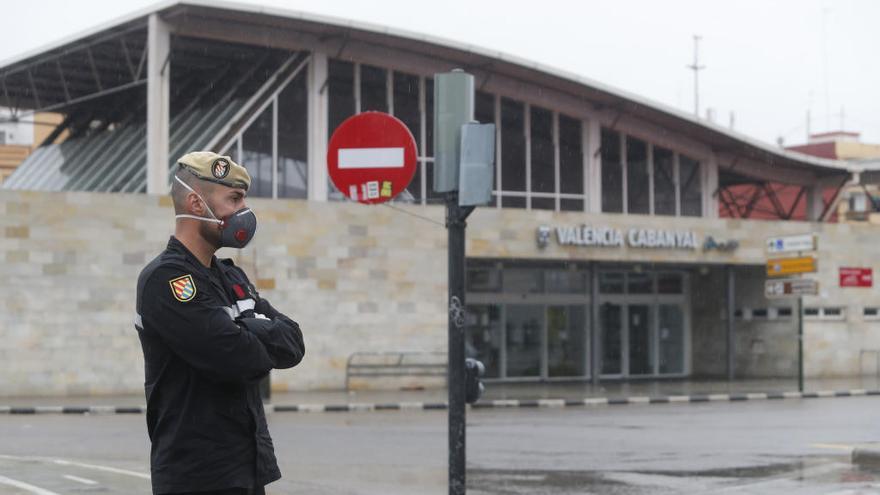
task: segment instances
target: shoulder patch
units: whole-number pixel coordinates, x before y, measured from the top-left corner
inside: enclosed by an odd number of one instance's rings
[[[171,280],[169,282],[172,293],[177,300],[181,302],[187,302],[193,299],[196,294],[196,287],[193,279],[191,275],[188,274]]]

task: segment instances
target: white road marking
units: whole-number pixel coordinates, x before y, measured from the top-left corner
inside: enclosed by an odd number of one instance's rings
[[[25,490],[36,495],[60,495],[55,492],[50,491],[33,485],[9,478],[0,475],[0,485],[6,485]]]
[[[75,462],[59,459],[54,459],[52,462],[59,465],[73,466],[96,470],[129,476],[150,480],[150,475],[133,471],[122,469],[105,466]]]
[[[338,150],[338,169],[344,169],[387,168],[400,168],[404,167],[404,148],[400,147],[393,148],[351,148]]]
[[[93,480],[82,478],[76,476],[70,475],[63,475],[64,478],[77,482],[88,485],[97,485],[98,483],[99,482]]]
[[[833,444],[817,443],[809,445],[811,448],[828,449],[837,450],[852,451],[855,447],[854,445],[838,444]]]

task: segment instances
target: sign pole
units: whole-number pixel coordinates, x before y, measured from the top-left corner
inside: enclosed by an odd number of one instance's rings
[[[446,224],[448,232],[448,294],[449,298],[448,335],[448,378],[449,484],[449,495],[464,495],[466,490],[466,444],[465,367],[465,239],[466,219],[475,207],[460,207],[458,203],[458,193],[454,191],[446,194]]]
[[[804,393],[804,373],[803,350],[803,296],[798,296],[798,305],[797,303],[798,311],[798,382],[799,392]]]

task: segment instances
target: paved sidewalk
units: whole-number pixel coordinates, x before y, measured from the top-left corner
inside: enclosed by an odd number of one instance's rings
[[[483,397],[477,407],[532,407],[585,405],[723,401],[868,395],[880,394],[880,379],[873,377],[827,380],[810,380],[805,383],[805,395],[798,394],[796,380],[743,380],[734,382],[698,380],[659,380],[623,382],[604,382],[597,386],[582,382],[533,384],[488,383]],[[383,390],[290,392],[274,393],[268,403],[277,411],[336,411],[390,409],[444,409],[447,397],[446,389],[428,389],[424,390]],[[35,410],[42,412],[72,413],[95,412],[140,413],[144,403],[143,395],[47,397],[20,397],[0,398],[0,412]]]

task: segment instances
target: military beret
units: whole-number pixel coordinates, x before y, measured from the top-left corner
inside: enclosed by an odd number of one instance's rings
[[[178,165],[188,170],[200,179],[220,184],[229,187],[249,190],[251,179],[246,169],[232,160],[229,156],[224,156],[208,151],[196,151],[185,154],[177,160]]]

